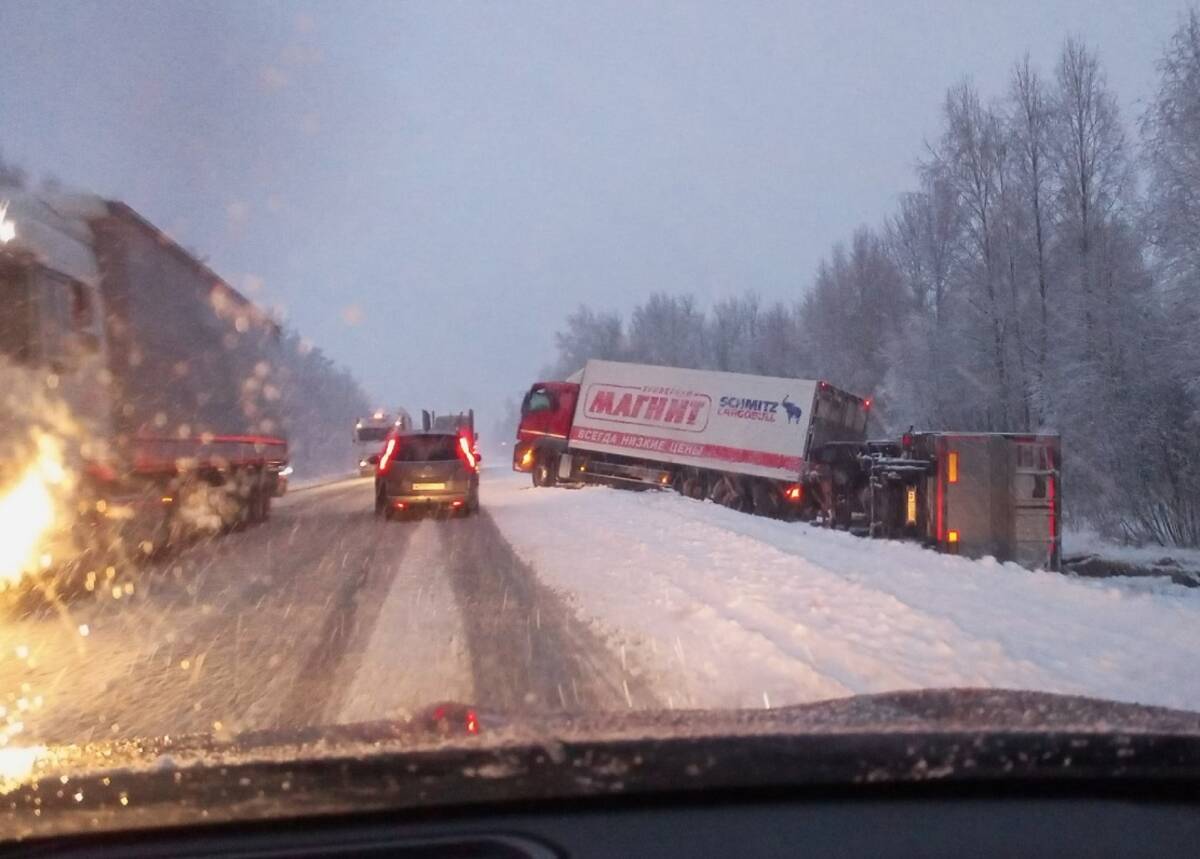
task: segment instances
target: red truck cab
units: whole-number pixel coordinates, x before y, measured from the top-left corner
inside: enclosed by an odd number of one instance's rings
[[[525,473],[533,473],[535,485],[547,485],[553,481],[557,466],[557,459],[566,448],[579,391],[579,384],[571,382],[536,382],[524,396],[513,455],[513,470]]]

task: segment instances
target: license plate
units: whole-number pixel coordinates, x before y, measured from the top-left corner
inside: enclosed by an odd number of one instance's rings
[[[441,490],[445,489],[445,482],[431,482],[429,483],[413,483],[412,485],[414,490]]]

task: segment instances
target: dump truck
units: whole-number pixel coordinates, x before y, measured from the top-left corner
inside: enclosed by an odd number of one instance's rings
[[[766,515],[792,517],[804,508],[804,488],[800,481],[810,450],[828,442],[865,440],[871,403],[823,381],[592,360],[570,381],[535,383],[524,396],[513,459],[515,470],[531,473],[534,486],[590,482],[637,487],[670,486],[691,497],[712,499],[736,508]]]
[[[27,577],[95,577],[97,569],[112,571],[111,559],[149,554],[191,528],[227,529],[265,520],[288,474],[288,450],[280,418],[279,329],[276,323],[193,255],[127,205],[87,194],[43,193],[0,187],[0,546],[0,584],[11,584]]]

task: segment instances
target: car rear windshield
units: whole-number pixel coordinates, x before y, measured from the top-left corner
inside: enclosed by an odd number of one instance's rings
[[[458,455],[457,435],[416,435],[400,437],[395,456],[397,462],[421,462],[454,460]]]

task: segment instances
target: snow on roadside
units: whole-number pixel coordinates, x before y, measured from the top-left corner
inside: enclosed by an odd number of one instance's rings
[[[776,706],[854,694],[927,687],[976,686],[1033,689],[1200,710],[1200,672],[1194,669],[1200,646],[1200,591],[1162,583],[1150,588],[1109,580],[1085,580],[998,563],[943,556],[910,544],[864,540],[847,534],[753,517],[667,493],[631,493],[605,488],[533,490],[527,477],[489,468],[482,482],[483,503],[519,556],[531,564],[546,584],[565,594],[582,618],[597,624],[653,670],[664,706],[747,707]]]

